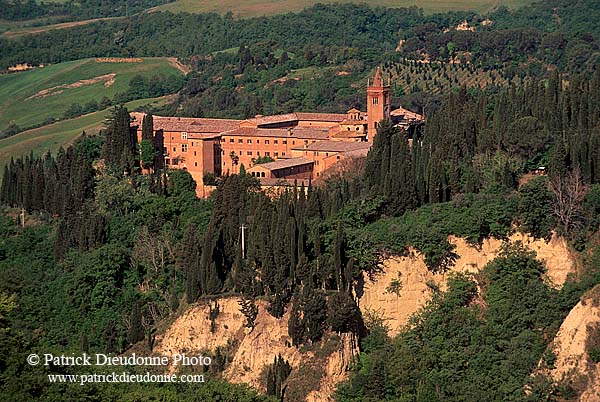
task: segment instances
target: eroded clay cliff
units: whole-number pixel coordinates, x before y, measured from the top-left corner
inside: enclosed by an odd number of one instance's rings
[[[504,242],[496,239],[486,239],[480,247],[472,247],[462,238],[450,237],[449,241],[456,246],[455,251],[459,256],[454,266],[447,272],[443,274],[433,274],[427,269],[422,255],[412,249],[407,257],[392,257],[384,262],[383,272],[375,277],[373,282],[366,279],[363,294],[359,300],[359,306],[362,312],[373,311],[385,320],[390,329],[390,334],[395,336],[407,322],[410,316],[420,309],[431,298],[432,288],[445,289],[447,280],[449,275],[456,272],[466,272],[475,273],[482,269],[486,264],[497,256]],[[537,253],[537,258],[544,261],[547,268],[547,282],[553,286],[560,287],[566,280],[568,274],[574,271],[574,261],[571,257],[566,243],[563,238],[554,237],[548,242],[541,239],[534,239],[529,236],[518,233],[510,237],[511,242],[521,241],[523,245]],[[399,279],[402,285],[399,294],[388,291],[391,282]]]
[[[336,384],[348,377],[348,370],[358,351],[357,340],[349,334],[332,335],[331,340],[323,340],[323,346],[299,350],[293,346],[287,330],[289,313],[277,320],[266,311],[267,303],[258,299],[256,303],[259,310],[253,331],[244,327],[245,317],[241,314],[237,296],[199,303],[191,307],[172,324],[157,340],[157,353],[166,354],[213,351],[218,347],[226,348],[232,355],[232,360],[222,375],[233,383],[246,383],[264,392],[264,370],[279,354],[289,362],[293,369],[289,380],[287,400],[301,400],[299,396],[310,402],[330,401]],[[421,256],[416,252],[407,257],[392,257],[385,262],[382,273],[375,278],[375,282],[367,281],[359,305],[362,311],[375,311],[387,321],[393,336],[407,323],[410,316],[429,300],[433,287],[445,288],[448,275],[452,272],[476,272],[482,268],[499,253],[502,243],[498,240],[486,240],[479,249],[471,246],[461,238],[449,238],[456,247],[455,251],[460,257],[450,272],[436,275],[428,271]],[[549,243],[519,234],[511,236],[511,241],[521,241],[526,247],[537,252],[539,258],[544,260],[548,270],[548,282],[557,287],[562,286],[568,274],[573,271],[574,265],[564,240],[553,238]],[[390,282],[398,277],[399,273],[402,287],[398,295],[387,291]],[[210,312],[218,303],[219,312],[211,324]],[[306,384],[294,384],[309,379]]]
[[[577,402],[600,402],[600,363],[595,363],[589,355],[590,344],[594,343],[593,338],[600,337],[600,285],[598,285],[581,298],[580,302],[573,308],[562,324],[552,344],[552,348],[556,357],[553,368],[547,371],[555,383],[563,389],[569,386],[577,395]],[[596,339],[595,344],[600,340]]]

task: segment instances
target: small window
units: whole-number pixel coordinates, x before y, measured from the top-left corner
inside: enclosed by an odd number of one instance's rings
[[[328,152],[326,152],[325,156],[328,157]]]
[[[260,156],[260,151],[257,151],[257,156],[261,157]]]
[[[257,139],[256,142],[258,145],[260,142],[260,140]]]
[[[356,131],[359,131],[359,127],[356,127]]]
[[[372,102],[375,106],[376,105],[378,104],[378,100],[380,99],[376,98],[373,98]]]
[[[187,152],[188,147],[187,144],[182,144],[181,147],[182,148],[182,152]]]
[[[182,132],[181,135],[181,139],[183,140],[187,140],[187,132]]]
[[[165,160],[165,164],[168,165],[170,165],[170,159],[166,158]]]
[[[248,144],[252,143],[252,140],[251,139],[247,139],[247,143],[250,143]]]
[[[234,139],[232,137],[230,140],[230,143],[234,143]]]
[[[269,140],[265,140],[265,144],[269,144]]]
[[[274,140],[274,144],[278,144],[278,140]]]
[[[177,152],[177,148],[175,147],[173,147],[173,152]]]
[[[347,131],[350,131],[350,127],[347,127]]]
[[[292,141],[292,145],[295,145],[295,141]]]
[[[265,175],[265,172],[259,172],[261,173],[261,177],[263,177],[264,179]]]
[[[278,152],[274,152],[274,156],[277,157],[278,157]]]
[[[314,156],[318,156],[320,154],[316,151],[314,151],[313,154]]]
[[[282,152],[282,156],[285,156],[285,152]]]
[[[194,166],[198,167],[196,166],[198,166],[197,162],[194,162]]]
[[[238,138],[238,143],[243,143],[243,139],[241,137],[239,140]]]
[[[250,156],[252,156],[252,151],[247,151],[247,155]]]
[[[265,156],[270,156],[270,152],[265,152]]]
[[[197,156],[197,151],[194,151],[194,156]]]
[[[282,142],[283,144],[287,144],[287,140],[283,140]]]
[[[336,157],[337,160],[340,160],[340,156],[338,154]]]

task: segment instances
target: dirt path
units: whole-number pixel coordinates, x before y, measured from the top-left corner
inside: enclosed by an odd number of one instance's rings
[[[167,59],[171,65],[180,71],[185,75],[192,71],[191,67],[180,63],[178,59],[174,57],[170,57],[172,58],[167,58]]]
[[[29,97],[25,99],[26,101],[32,99],[49,97],[55,95],[62,93],[64,89],[69,89],[76,88],[87,85],[91,85],[100,82],[104,81],[106,86],[111,86],[117,73],[110,73],[101,76],[93,77],[95,78],[81,80],[70,84],[64,84],[46,89],[44,89]]]
[[[42,33],[52,30],[57,29],[62,29],[71,28],[77,26],[85,25],[96,22],[114,20],[121,19],[124,17],[109,17],[105,18],[101,18],[79,21],[74,21],[43,26],[35,27],[28,27],[18,28],[14,30],[7,31],[2,34],[3,37],[8,38],[13,38],[26,35]]]

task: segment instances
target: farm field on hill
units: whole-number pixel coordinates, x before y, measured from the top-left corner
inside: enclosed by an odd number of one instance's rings
[[[225,13],[231,11],[236,17],[245,18],[267,15],[279,14],[289,12],[296,12],[318,3],[366,3],[372,6],[395,7],[405,7],[416,6],[422,8],[429,13],[463,10],[470,10],[485,12],[501,5],[511,8],[522,6],[534,2],[530,0],[423,0],[368,0],[362,1],[348,0],[250,0],[241,2],[232,0],[223,0],[219,2],[208,0],[176,0],[175,2],[162,5],[152,9],[163,11],[200,13],[209,12]]]
[[[63,22],[47,25],[28,25],[28,21],[22,22],[0,23],[0,32],[3,31],[2,36],[7,39],[16,38],[24,35],[44,33],[45,32],[56,29],[64,29],[96,22],[121,19],[124,17],[108,17],[106,18],[100,18],[78,21]]]
[[[86,59],[52,65],[27,71],[0,76],[0,130],[4,129],[12,122],[23,129],[41,124],[46,120],[61,118],[74,102],[83,106],[90,101],[100,102],[103,96],[112,99],[115,94],[125,92],[128,88],[130,79],[138,74],[147,77],[157,74],[172,75],[182,75],[181,71],[167,58],[145,58],[141,62],[127,63],[110,63],[98,62],[94,59]]]
[[[29,154],[32,150],[37,155],[43,154],[49,150],[53,152],[57,151],[60,146],[68,145],[84,131],[89,134],[96,134],[102,127],[105,120],[110,114],[110,110],[103,110],[76,118],[63,121],[35,129],[29,130],[8,138],[0,140],[0,167],[2,167],[9,162],[11,157],[16,157]],[[143,99],[129,102],[124,105],[130,110],[146,105],[159,106],[165,103],[169,97],[164,97],[149,99]],[[0,169],[0,175],[4,172]]]

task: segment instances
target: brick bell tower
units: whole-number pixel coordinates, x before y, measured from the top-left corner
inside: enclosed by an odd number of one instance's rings
[[[380,121],[390,119],[390,114],[391,108],[390,103],[390,82],[388,78],[388,85],[385,85],[381,75],[379,66],[372,81],[367,80],[367,96],[368,140],[371,142],[376,134],[377,127]]]

